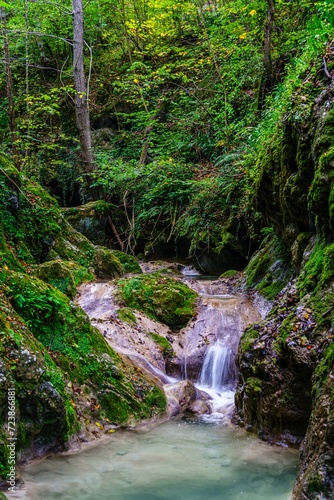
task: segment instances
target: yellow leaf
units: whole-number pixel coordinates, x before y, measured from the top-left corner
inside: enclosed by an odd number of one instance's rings
[[[253,16],[257,13],[256,10],[252,9],[254,10],[252,10],[248,13],[252,16]]]
[[[108,433],[114,433],[115,431],[115,429],[112,429],[108,430]]]
[[[243,34],[238,37],[243,40],[246,39],[247,33],[246,32],[244,33]]]

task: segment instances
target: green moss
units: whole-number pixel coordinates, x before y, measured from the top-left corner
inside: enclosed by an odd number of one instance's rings
[[[253,393],[251,394],[257,393],[261,393],[262,387],[262,380],[256,377],[249,377],[248,379],[247,377],[245,389],[246,393]]]
[[[238,275],[239,273],[239,271],[233,270],[229,270],[225,272],[219,277],[222,278],[232,278]]]
[[[116,313],[118,318],[123,321],[130,324],[136,324],[136,318],[131,309],[126,307],[124,308],[118,309]]]
[[[327,245],[322,242],[317,242],[298,279],[297,286],[300,293],[301,297],[314,290],[318,290],[325,287],[334,277],[334,244]]]
[[[334,343],[333,339],[325,351],[320,363],[316,366],[313,388],[312,387],[314,397],[319,397],[327,380],[331,370],[333,370],[334,366]]]
[[[75,295],[77,286],[85,281],[90,281],[94,279],[94,276],[91,272],[81,265],[71,261],[61,261],[57,260],[55,261],[49,261],[38,266],[34,274],[40,279],[50,284],[71,298]]]
[[[255,288],[265,297],[269,300],[274,299],[277,294],[285,287],[291,277],[293,272],[283,244],[274,234],[270,234],[266,239],[263,246],[252,258],[245,271],[246,277],[246,285],[251,288]]]
[[[53,260],[59,258],[65,261],[73,261],[87,268],[93,265],[96,250],[94,245],[83,235],[77,232],[68,222],[64,221],[62,225],[62,231],[55,241],[48,255],[48,260]]]
[[[0,217],[2,221],[4,235],[7,242],[12,248],[12,252],[18,260],[25,260],[26,262],[41,261],[49,251],[54,240],[61,231],[61,215],[56,203],[45,191],[18,172],[4,157],[0,155]],[[9,255],[7,252],[7,260]]]
[[[163,353],[164,357],[172,357],[174,352],[170,343],[166,338],[154,332],[148,332],[148,334],[156,343],[161,349]]]
[[[321,493],[323,490],[324,486],[323,482],[321,478],[318,474],[314,474],[311,478],[308,478],[307,485],[306,489],[308,493],[312,494],[313,493]]]
[[[94,267],[96,275],[100,278],[106,279],[115,277],[120,276],[124,273],[124,269],[121,263],[117,257],[114,252],[104,247],[96,246],[96,250],[94,258]]]
[[[118,259],[122,265],[126,273],[142,273],[142,271],[137,259],[133,256],[120,251],[114,250],[113,253]]]
[[[246,329],[241,337],[239,347],[239,351],[240,355],[242,355],[249,350],[256,340],[258,338],[259,334],[257,330],[251,327],[250,327]]]
[[[128,306],[143,311],[151,317],[160,321],[171,327],[178,328],[185,326],[194,314],[195,310],[197,294],[193,291],[185,284],[171,278],[164,277],[158,273],[154,274],[155,273],[126,279],[123,279],[118,282],[120,293],[122,298]]]

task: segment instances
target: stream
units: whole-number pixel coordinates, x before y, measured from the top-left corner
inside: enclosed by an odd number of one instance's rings
[[[159,325],[137,313],[137,326],[125,329],[110,317],[115,311],[112,286],[105,283],[86,284],[81,287],[79,302],[89,315],[93,324],[99,328],[113,348],[123,355],[127,355],[144,369],[157,376],[166,388],[175,385],[175,381],[186,378],[192,380],[199,391],[207,394],[203,414],[172,419],[145,432],[139,430],[129,431],[119,430],[101,441],[99,446],[86,445],[82,452],[50,457],[25,467],[22,476],[27,486],[8,497],[32,500],[71,500],[77,498],[81,500],[193,500],[197,499],[250,500],[289,500],[297,473],[298,451],[268,445],[243,430],[232,425],[228,417],[233,411],[236,374],[234,361],[240,336],[244,328],[264,315],[267,305],[255,305],[244,296],[232,294],[220,282],[196,280],[191,274],[183,279],[202,296],[197,315],[179,334],[173,336]],[[164,361],[145,336],[145,331],[157,331],[169,337],[176,355],[168,377]]]

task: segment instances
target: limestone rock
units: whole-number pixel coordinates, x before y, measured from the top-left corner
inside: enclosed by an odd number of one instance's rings
[[[166,396],[167,402],[167,414],[168,418],[176,416],[183,413],[190,408],[190,407],[194,402],[196,398],[196,389],[193,383],[188,380],[183,381],[171,384],[166,384],[164,387],[164,391]]]

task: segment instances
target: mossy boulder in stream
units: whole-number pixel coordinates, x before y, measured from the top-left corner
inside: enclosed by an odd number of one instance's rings
[[[120,276],[124,273],[124,269],[122,265],[116,255],[110,250],[104,247],[97,246],[95,251],[94,260],[94,267],[97,277],[102,278],[110,278]]]
[[[134,273],[138,274],[142,273],[142,270],[136,257],[117,250],[114,250],[113,253],[119,260],[121,263],[126,273]]]
[[[180,328],[186,325],[195,313],[197,294],[189,288],[186,284],[171,278],[163,276],[158,273],[153,273],[119,280],[118,284],[121,297],[128,306],[144,312],[149,316],[173,328]]]

